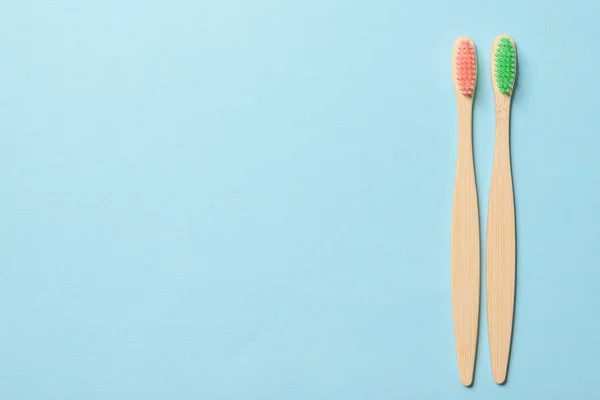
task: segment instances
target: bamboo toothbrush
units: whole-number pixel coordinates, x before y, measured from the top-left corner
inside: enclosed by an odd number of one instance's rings
[[[515,218],[513,189],[511,173],[509,136],[511,99],[516,75],[516,48],[513,39],[507,35],[499,35],[494,42],[491,65],[493,87],[496,109],[496,132],[494,150],[494,159],[489,202],[487,236],[486,265],[486,280],[488,329],[493,378],[499,385],[505,381],[508,365],[512,331],[514,306],[516,254],[515,249]]]
[[[456,350],[460,381],[466,386],[471,385],[473,378],[477,341],[480,291],[480,247],[478,205],[473,158],[472,137],[472,119],[473,99],[476,82],[477,66],[475,46],[470,38],[462,36],[455,41],[453,53],[453,78],[458,106],[458,151],[452,220],[451,263],[452,303]]]

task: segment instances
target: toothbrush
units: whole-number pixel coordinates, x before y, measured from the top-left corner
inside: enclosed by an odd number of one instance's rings
[[[515,216],[513,190],[511,173],[509,136],[511,99],[516,75],[516,48],[513,39],[507,35],[499,35],[494,42],[491,66],[493,87],[496,109],[496,132],[494,150],[494,158],[488,212],[486,263],[486,278],[488,330],[493,378],[498,385],[505,381],[508,365],[511,341],[514,306],[516,253],[515,248]]]
[[[458,150],[452,220],[451,261],[452,303],[456,350],[460,381],[464,386],[472,385],[476,352],[479,314],[480,284],[480,247],[478,206],[472,148],[472,110],[477,71],[476,50],[471,39],[462,35],[455,41],[453,53],[453,78],[458,106]]]

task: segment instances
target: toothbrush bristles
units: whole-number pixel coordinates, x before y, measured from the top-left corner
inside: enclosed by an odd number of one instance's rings
[[[461,40],[456,53],[456,76],[457,84],[461,94],[468,96],[472,96],[475,88],[476,72],[476,67],[475,50],[473,44],[467,40]]]

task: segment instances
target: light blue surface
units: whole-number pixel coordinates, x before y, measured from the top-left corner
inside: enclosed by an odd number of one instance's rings
[[[560,3],[508,0],[491,5],[476,1],[244,1],[43,0],[2,2],[0,19],[0,398],[4,400],[282,400],[599,399],[598,364],[600,357],[600,142],[599,5],[591,0]],[[494,114],[489,68],[492,40],[503,32],[517,40],[520,82],[514,97],[512,143],[518,226],[518,289],[513,352],[508,384],[499,387],[492,382],[485,316],[482,312],[475,385],[470,389],[460,386],[456,365],[450,301],[449,243],[456,146],[456,108],[449,61],[456,36],[471,35],[479,52],[480,73],[475,110],[475,151],[482,229],[485,233],[489,182],[492,168]]]

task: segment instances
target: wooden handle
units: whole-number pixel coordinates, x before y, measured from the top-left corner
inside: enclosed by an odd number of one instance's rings
[[[515,266],[516,262],[515,243],[515,218],[513,189],[511,173],[509,137],[510,103],[510,97],[500,95],[496,104],[496,132],[493,168],[489,202],[487,236],[486,265],[486,277],[488,328],[493,377],[495,382],[499,384],[505,382],[510,350],[513,319],[515,284]]]
[[[460,379],[463,384],[467,386],[472,384],[476,352],[479,312],[480,286],[480,246],[478,204],[473,160],[472,137],[472,98],[458,96],[458,102],[459,131],[458,138],[458,151],[452,222],[451,263],[452,291],[452,304],[457,357]]]

